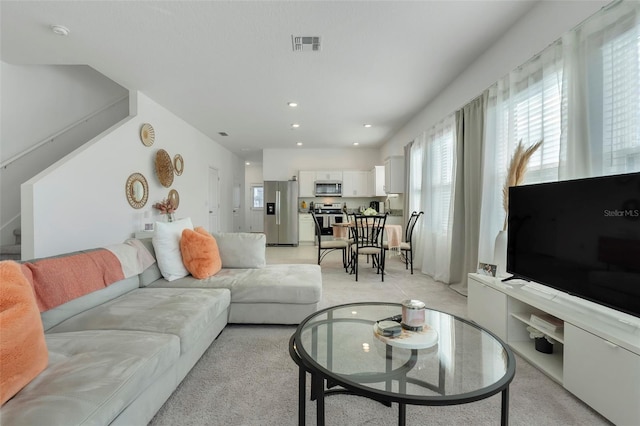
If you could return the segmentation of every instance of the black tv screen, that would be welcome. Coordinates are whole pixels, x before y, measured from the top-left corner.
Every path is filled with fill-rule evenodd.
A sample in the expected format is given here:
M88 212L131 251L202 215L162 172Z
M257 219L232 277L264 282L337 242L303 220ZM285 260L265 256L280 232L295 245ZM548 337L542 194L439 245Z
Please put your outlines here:
M511 187L509 193L507 260L507 271L516 277L536 282L635 316L640 317L640 173L627 174Z

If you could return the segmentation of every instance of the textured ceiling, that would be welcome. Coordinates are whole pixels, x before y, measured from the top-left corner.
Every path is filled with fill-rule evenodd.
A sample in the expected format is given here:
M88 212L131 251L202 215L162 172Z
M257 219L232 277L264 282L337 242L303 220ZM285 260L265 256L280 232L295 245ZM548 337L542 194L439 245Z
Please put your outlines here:
M384 143L533 6L534 1L125 1L1 1L1 58L10 64L87 64L128 89L141 91L241 157L260 161L262 148L293 148L298 141L311 148L351 147L357 141L360 147L378 147ZM293 52L292 36L321 36L321 51ZM50 29L51 24L65 25L72 32L66 37L55 36ZM286 105L290 100L300 104L295 110ZM291 123L300 123L300 128L291 130ZM221 137L218 132L227 132L229 137Z

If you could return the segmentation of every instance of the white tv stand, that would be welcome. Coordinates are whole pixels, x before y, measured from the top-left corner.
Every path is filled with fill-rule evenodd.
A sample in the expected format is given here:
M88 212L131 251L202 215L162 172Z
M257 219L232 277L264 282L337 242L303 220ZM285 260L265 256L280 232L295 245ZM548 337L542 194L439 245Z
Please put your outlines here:
M611 421L620 425L640 425L640 319L538 284L516 279L504 282L497 278L469 273L468 286L468 315L470 319L496 334L508 344L514 351ZM529 322L532 313L548 313L564 321L564 329L556 333L545 333L556 342L552 354L537 352L526 328L530 325L539 330L545 331Z

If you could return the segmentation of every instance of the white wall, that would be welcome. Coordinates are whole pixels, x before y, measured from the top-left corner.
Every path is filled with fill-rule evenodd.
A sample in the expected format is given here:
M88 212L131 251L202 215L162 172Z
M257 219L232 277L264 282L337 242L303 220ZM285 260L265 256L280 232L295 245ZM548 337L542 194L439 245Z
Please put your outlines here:
M0 244L13 244L13 230L20 227L20 185L64 156L129 115L128 91L88 66L81 65L65 66L59 65L53 66L35 65L19 66L0 62L1 111L0 124L0 164L6 164L0 170ZM55 138L33 151L7 164L8 160L56 134Z
M445 117L475 98L496 81L534 56L571 29L612 1L592 0L594 1L540 1L496 43L457 78L383 146L381 152L382 157L393 155L402 155L404 145Z
M142 227L144 211L155 211L150 205L167 197L170 189L176 189L180 195L180 204L176 217L191 217L195 226L203 226L208 229L208 180L209 166L218 169L220 177L220 206L232 206L232 182L244 182L244 165L238 157L141 93L131 93L132 102L136 104L137 115L127 118L22 185L23 238L22 259L47 256L122 242ZM158 149L165 149L171 157L180 153L184 160L184 173L176 177L171 188L161 186L155 174L154 158ZM149 183L149 200L144 208L136 210L128 204L125 193L125 184L129 174L140 171ZM143 146L139 138L140 126L146 122L151 123L155 130L155 143L150 147ZM232 209L220 208L220 229L227 232L232 229Z
M16 65L0 62L1 78L1 100L2 112L0 133L2 144L1 160L5 160L23 150L26 145L36 143L108 104L127 95L129 91L87 65Z
M267 149L263 150L263 177L264 181L273 180L290 180L293 175L297 175L299 170L370 170L374 165L383 165L379 149L353 147L342 149Z

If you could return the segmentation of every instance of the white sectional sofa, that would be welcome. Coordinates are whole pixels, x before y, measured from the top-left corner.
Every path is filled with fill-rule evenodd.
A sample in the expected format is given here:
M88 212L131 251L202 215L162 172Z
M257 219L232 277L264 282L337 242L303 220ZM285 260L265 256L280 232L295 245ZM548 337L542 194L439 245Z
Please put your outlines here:
M224 243L219 245L224 268L214 276L203 280L197 280L190 276L172 281L165 281L155 263L144 270L47 310L40 310L48 354L48 366L0 408L0 423L4 426L27 425L146 425L222 330L228 322L278 324L295 324L317 309L323 291L319 265L266 265L259 261L252 267L246 264L246 254L253 253L255 259L264 259L264 235L226 234L218 236L230 247L226 253ZM122 265L135 263L142 253L154 255L152 240L135 240L105 248L119 254ZM92 250L25 262L22 267L29 263L37 273L39 264L52 268L58 263L65 268L83 259ZM226 268L225 255L228 263L237 260L246 267ZM46 291L57 292L55 285L35 291ZM239 253L243 259L235 259Z
M223 269L215 275L205 279L197 279L190 275L171 281L163 278L156 263L141 276L141 285L149 289L162 288L186 288L229 289L231 296L231 302L228 319L230 323L274 324L298 324L309 315L317 310L321 295L322 288L320 267L316 264L278 264L266 265L265 252L266 239L264 234L230 233L214 234L222 255ZM141 239L150 252L155 253L151 239Z

